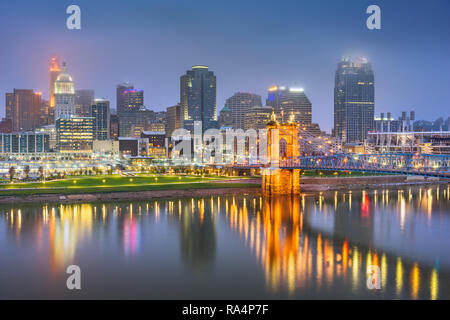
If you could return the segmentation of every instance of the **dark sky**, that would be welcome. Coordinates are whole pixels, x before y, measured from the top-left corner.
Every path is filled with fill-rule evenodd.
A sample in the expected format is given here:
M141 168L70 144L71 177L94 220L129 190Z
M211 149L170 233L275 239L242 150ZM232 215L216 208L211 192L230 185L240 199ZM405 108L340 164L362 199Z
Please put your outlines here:
M115 85L128 80L145 91L145 105L154 110L162 110L179 102L179 77L194 64L206 64L217 74L217 103L218 111L222 108L226 98L238 91L248 91L260 94L265 101L268 87L276 84L302 86L313 104L313 120L329 132L333 122L333 94L335 65L345 55L366 56L372 64L375 73L376 113L391 111L395 117L403 110L416 109L417 118L428 119L450 116L450 0L415 1L411 0L271 0L193 0L185 1L163 0L129 0L125 1L105 0L2 1L0 3L0 93L2 100L0 115L4 115L4 94L16 88L27 88L41 91L48 97L48 60L53 53L67 63L77 89L95 89L97 97L107 97L115 108ZM377 3L382 9L382 30L372 32L366 28L366 7ZM66 9L69 4L78 4L82 11L82 30L67 30L65 23L67 16Z

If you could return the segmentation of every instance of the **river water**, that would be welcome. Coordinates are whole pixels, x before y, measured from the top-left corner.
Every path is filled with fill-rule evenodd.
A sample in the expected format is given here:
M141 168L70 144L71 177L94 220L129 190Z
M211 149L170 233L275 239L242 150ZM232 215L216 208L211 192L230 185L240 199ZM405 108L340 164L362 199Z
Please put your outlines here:
M236 194L208 197L111 203L13 205L0 207L0 299L26 298L87 299L99 298L148 299L432 299L450 299L450 191L448 185L390 189L342 191L292 197L263 197L257 194ZM66 284L69 265L79 265L81 290L69 290Z

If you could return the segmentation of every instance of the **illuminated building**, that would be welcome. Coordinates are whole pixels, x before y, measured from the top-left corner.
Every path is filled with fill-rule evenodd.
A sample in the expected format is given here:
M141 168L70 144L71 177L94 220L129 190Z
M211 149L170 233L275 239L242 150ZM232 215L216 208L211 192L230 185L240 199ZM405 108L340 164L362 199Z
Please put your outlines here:
M80 90L76 90L75 93L75 99L76 115L78 116L87 117L91 116L91 107L94 102L95 93L94 90L86 89L82 89Z
M181 104L177 104L177 105L170 107L167 108L166 117L166 132L168 137L171 137L173 131L177 129L182 128L183 119L183 108Z
M183 108L183 121L184 119L183 127L193 132L194 121L202 121L202 130L204 131L211 128L218 128L216 109L216 77L212 71L209 71L207 66L198 65L192 67L192 70L188 70L185 75L180 77L180 102Z
M49 96L50 101L49 102L52 109L55 107L55 99L54 95L55 87L55 83L61 71L60 65L58 57L54 56L53 56L50 61L50 70L49 68L50 74L50 98Z
M114 155L118 155L119 153L119 141L113 140L94 140L93 143L93 152L103 155L107 154Z
M146 138L139 138L123 137L119 137L119 152L120 152L122 156L129 157L144 157L148 156L148 139Z
M237 92L231 97L226 100L225 106L231 111L232 117L232 125L233 129L244 129L245 125L245 115L252 107L257 106L262 106L262 101L260 96L256 94L245 92Z
M368 132L374 130L374 74L370 64L366 59L362 58L357 61L351 61L350 58L346 58L339 63L335 76L334 105L334 136L345 142L356 143L362 143L366 138Z
M62 71L57 78L55 85L55 89L54 93L55 99L55 109L54 114L55 124L57 119L63 116L72 116L76 115L75 99L75 95L74 84L71 76L67 72L66 64L64 62Z
M150 157L157 158L165 158L166 156L166 137L165 132L163 132L145 131L141 133L141 138L145 138L148 139L148 154Z
M50 138L48 134L44 134L29 132L25 132L21 133L10 133L6 134L0 133L0 154L17 154L40 153L44 153L49 152L49 142Z
M117 101L116 110L119 116L121 111L126 109L125 106L124 96L123 93L125 90L134 89L134 87L132 84L128 83L124 83L117 85L116 90L116 103Z
M57 144L58 148L61 153L68 153L91 152L94 138L94 118L90 117L62 116L56 120Z
M145 131L160 132L164 132L165 134L165 130L166 126L165 123L161 122L151 122L150 124L149 122L145 128Z
M137 111L142 109L144 105L144 92L143 90L133 89L127 89L122 91L121 96L122 105L120 107L119 114L120 116L122 112Z
M245 130L252 129L258 130L259 129L265 129L270 120L273 108L269 107L254 106L248 110L245 115L245 123L244 128Z
M40 126L48 125L49 124L53 123L52 117L54 116L50 110L50 105L49 101L42 99L41 103L40 118Z
M142 109L137 110L133 111L125 111L127 112L122 111L119 116L119 133L120 137L139 137L142 131L144 131L148 124L152 122L154 118L154 111L144 109L142 105Z
M35 129L35 133L40 134L45 134L49 136L49 145L50 151L56 150L57 144L57 139L56 128L54 124L49 124L51 125L42 126L38 128Z
M268 97L265 104L273 108L278 119L282 122L287 122L291 114L293 114L295 118L295 122L302 125L305 124L307 125L312 123L312 104L304 92L304 88L299 88L279 86L275 86L268 89Z
M14 89L14 93L6 93L6 119L10 119L12 123L12 131L28 131L33 130L40 125L41 103L41 92L33 92L33 90L21 89Z
M100 99L95 99L94 105L92 103L90 115L94 120L94 140L110 140L110 104L108 100Z
M111 114L110 117L110 137L113 139L117 140L117 139L119 135L119 119L117 114Z
M233 128L233 117L232 112L229 107L226 106L220 111L219 116L219 128Z

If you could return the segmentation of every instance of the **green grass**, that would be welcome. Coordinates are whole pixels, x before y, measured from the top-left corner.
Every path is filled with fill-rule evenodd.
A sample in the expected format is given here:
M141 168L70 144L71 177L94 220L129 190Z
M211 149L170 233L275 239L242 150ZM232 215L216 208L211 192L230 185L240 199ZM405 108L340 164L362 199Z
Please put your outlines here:
M93 193L116 192L128 192L158 190L178 190L191 189L214 188L246 187L259 186L256 184L245 183L245 177L242 183L228 183L219 181L230 179L230 177L210 177L188 176L165 176L143 175L132 177L125 177L117 175L110 176L106 176L82 177L70 177L64 180L58 180L45 182L29 183L19 183L0 185L0 196L48 194L70 194Z

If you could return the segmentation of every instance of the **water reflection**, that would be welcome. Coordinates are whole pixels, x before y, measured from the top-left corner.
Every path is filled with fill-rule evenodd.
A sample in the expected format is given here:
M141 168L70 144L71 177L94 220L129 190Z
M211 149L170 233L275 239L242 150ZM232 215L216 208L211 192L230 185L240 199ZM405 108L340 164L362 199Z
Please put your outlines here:
M140 293L138 278L147 278L153 284L166 281L173 275L180 277L166 285L167 297L188 298L184 293L195 291L199 297L234 297L244 287L243 297L340 298L449 299L450 259L447 251L450 244L450 197L449 186L365 191L333 192L324 194L266 198L255 195L239 195L112 204L114 203L0 207L0 255L9 259L2 259L0 280L8 280L8 270L15 268L14 272L27 278L38 277L54 279L35 294L58 294L55 285L64 275L66 267L71 264L81 264L87 268L96 269L106 260L113 265L112 276L119 276L133 285L127 289ZM370 265L379 267L381 290L367 289ZM14 287L18 296L26 296L20 278L15 282L10 282L8 288ZM109 292L98 284L95 292L97 297L109 297ZM199 286L198 282L214 283L214 289ZM0 289L1 297L9 297L8 292ZM38 270L33 276L29 274L30 270ZM246 271L237 275L239 268ZM261 293L261 283L266 290ZM136 273L127 271L131 267Z

